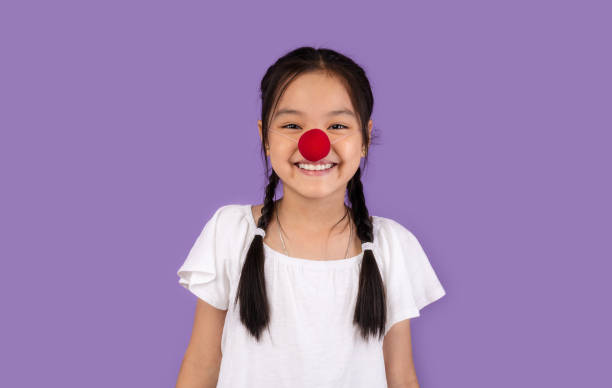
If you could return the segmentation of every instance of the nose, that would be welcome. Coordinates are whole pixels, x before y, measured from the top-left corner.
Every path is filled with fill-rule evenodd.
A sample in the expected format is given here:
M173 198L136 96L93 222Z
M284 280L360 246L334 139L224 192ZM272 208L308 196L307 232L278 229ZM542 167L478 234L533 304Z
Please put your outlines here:
M314 127L313 129L306 131L300 138L298 142L298 149L304 158L310 161L317 161L327 156L330 150L330 142L326 133L322 130Z

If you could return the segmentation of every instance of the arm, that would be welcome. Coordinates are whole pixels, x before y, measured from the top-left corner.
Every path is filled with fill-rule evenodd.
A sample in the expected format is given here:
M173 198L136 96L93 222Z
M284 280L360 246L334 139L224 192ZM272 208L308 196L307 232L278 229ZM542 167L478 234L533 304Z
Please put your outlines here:
M191 338L184 356L177 379L176 388L214 388L217 383L222 355L221 352L221 341L224 323L227 310L221 310L211 306L198 297L197 301Z
M395 323L383 339L383 351L387 382L389 388L420 388L417 378L412 356L412 351L410 327L410 320L408 319Z

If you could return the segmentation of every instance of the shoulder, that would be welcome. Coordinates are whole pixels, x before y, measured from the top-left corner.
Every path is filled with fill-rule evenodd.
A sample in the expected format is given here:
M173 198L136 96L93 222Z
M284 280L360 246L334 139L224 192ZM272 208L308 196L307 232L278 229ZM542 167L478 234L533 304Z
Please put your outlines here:
M406 227L401 223L391 218L379 216L373 216L373 222L375 238L379 240L380 246L391 245L391 246L395 245L399 242L404 242L413 243L418 241L415 235Z
M252 218L251 208L250 205L244 204L227 204L216 208L210 220L214 222L217 228L223 229L227 228L238 227L242 225L246 227L250 222L250 217Z
M388 217L374 216L375 221L374 224L375 245L380 255L380 261L383 267L389 272L391 268L398 269L419 265L424 256L424 252L419 241L413 232L399 221Z
M218 247L228 252L237 253L246 245L247 239L252 232L252 220L251 205L234 203L223 205L216 208L213 214L206 223L205 229L213 229L216 241Z

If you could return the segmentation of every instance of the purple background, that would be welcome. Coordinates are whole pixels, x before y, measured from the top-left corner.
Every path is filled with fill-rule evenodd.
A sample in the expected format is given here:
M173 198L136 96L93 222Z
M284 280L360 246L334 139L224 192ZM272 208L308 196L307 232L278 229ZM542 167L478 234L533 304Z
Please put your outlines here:
M600 387L609 384L610 314L610 158L611 102L610 7L603 1L445 1L396 4L341 2L232 3L125 1L3 1L0 6L0 65L1 267L2 326L0 341L1 387L172 387L191 332L195 297L179 286L176 272L208 217L223 203L261 203L265 184L256 123L260 117L259 82L267 67L287 51L302 45L333 48L348 55L364 67L373 86L375 143L363 178L370 214L395 218L419 237L448 295L424 309L412 323L414 360L422 387Z

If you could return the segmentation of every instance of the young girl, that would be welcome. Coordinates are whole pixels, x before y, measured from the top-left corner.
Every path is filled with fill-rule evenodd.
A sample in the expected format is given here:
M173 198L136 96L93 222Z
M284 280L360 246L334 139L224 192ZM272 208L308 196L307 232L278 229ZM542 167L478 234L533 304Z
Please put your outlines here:
M360 178L362 156L366 160L371 139L373 96L365 71L348 57L329 49L303 47L287 53L268 69L261 83L262 112L258 127L267 173L269 155L272 168L262 205L230 204L218 208L207 222L178 272L179 283L198 297L192 335L179 372L177 387L269 388L274 387L303 388L321 387L340 388L418 387L411 352L409 319L419 316L420 309L443 296L445 292L416 237L399 223L389 218L369 215ZM280 181L283 187L283 196L277 200L274 193ZM351 205L344 204L346 195Z

